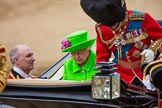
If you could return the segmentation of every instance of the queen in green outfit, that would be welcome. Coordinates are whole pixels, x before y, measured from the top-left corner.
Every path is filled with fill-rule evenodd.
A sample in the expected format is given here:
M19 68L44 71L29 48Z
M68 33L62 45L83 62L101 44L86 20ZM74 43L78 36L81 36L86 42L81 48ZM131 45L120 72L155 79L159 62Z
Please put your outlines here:
M67 36L67 38L61 42L62 46L62 52L70 52L72 56L71 58L67 59L64 63L64 69L63 76L63 80L73 80L77 81L90 80L92 79L92 75L96 73L98 71L93 70L95 67L95 61L96 57L95 53L91 50L91 46L92 46L96 38L88 39L88 31L86 30L79 30L81 31L77 31Z

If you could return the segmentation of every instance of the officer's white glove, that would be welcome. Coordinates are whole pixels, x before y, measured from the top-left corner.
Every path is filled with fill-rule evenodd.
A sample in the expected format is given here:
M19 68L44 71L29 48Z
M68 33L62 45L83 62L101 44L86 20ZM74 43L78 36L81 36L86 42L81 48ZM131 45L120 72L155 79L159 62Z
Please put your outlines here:
M154 52L150 49L146 49L140 54L145 57L144 62L147 62L148 63L153 61L155 57Z
M146 75L146 79L142 81L144 82L143 83L148 90L152 90L152 91L156 90L155 86L150 82L150 76L148 75Z

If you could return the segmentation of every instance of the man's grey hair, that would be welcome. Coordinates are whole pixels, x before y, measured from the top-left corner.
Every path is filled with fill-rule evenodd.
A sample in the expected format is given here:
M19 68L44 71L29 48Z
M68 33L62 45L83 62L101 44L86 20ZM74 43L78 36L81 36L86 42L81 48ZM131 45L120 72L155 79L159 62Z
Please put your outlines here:
M10 51L10 55L9 53L11 64L14 64L14 59L17 55L18 53L18 49L16 45L15 47L13 47Z
M10 50L10 55L9 53L11 64L14 64L14 58L17 57L17 59L20 55L20 49L28 48L32 49L30 47L24 44L19 44L15 46Z

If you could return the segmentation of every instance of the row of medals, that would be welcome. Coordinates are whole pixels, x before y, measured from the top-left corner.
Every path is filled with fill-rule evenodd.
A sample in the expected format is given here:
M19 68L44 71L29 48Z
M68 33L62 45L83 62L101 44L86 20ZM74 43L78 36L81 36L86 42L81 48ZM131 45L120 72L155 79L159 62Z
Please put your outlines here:
M125 32L118 33L116 37L115 35L115 39L114 43L116 46L130 44L130 43L134 43L147 38L148 36L148 34L143 30L145 29L134 29L136 30L131 30L131 31L125 34L123 33Z

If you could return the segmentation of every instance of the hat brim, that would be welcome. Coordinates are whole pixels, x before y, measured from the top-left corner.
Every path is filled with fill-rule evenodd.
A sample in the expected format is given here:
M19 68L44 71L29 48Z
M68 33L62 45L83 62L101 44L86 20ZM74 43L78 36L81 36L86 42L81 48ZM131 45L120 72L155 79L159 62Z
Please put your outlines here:
M89 39L88 41L80 43L74 46L69 47L61 51L64 52L70 52L82 49L86 48L90 46L92 46L95 41L95 38L91 38L93 39Z

